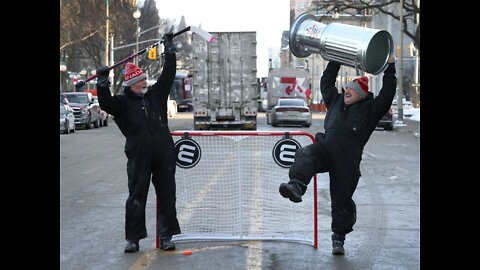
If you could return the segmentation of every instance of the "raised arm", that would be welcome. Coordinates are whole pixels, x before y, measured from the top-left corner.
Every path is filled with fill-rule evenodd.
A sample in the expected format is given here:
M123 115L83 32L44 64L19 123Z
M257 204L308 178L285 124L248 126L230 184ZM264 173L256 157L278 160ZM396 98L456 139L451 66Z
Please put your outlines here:
M120 116L122 108L122 103L119 98L112 97L109 87L110 87L110 82L108 78L109 72L109 68L106 66L103 67L96 70L97 78L97 82L96 86L97 90L98 100L101 108L108 113L116 117Z
M396 71L395 66L395 58L392 54L389 59L389 64L387 68L384 72L383 78L382 87L374 101L374 113L379 119L387 112L391 105L394 97L396 93L397 80L395 75Z
M326 69L325 69L321 78L320 86L323 99L327 108L329 107L331 103L334 96L338 94L338 90L336 86L335 85L337 75L341 65L339 63L332 61L330 61L327 65Z
M160 96L165 98L169 95L171 87L175 78L176 70L176 48L173 42L173 33L169 33L164 35L163 39L164 47L165 63L163 67L162 71L157 81L152 87L152 91L156 92Z

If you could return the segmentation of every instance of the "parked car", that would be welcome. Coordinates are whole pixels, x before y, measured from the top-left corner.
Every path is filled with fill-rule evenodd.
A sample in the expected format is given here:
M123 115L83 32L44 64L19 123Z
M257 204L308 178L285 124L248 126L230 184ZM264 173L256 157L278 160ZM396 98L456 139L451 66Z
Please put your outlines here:
M89 92L65 92L60 94L62 100L67 100L69 106L73 109L75 118L75 123L78 127L80 125L85 127L85 129L90 129L92 124L96 128L100 127L100 109L99 105L94 102L92 94Z
M100 108L100 127L104 126L108 126L108 121L109 115L106 111L102 110L98 101L98 96L93 96L93 100L96 105Z
M75 120L73 110L70 106L64 103L60 102L60 132L63 133L68 134L71 132L75 132Z
M412 115L411 109L412 107L412 103L404 98L403 97L402 102L403 116L406 117L411 117ZM392 102L393 115L398 115L397 102L397 98L396 96Z
M296 98L285 98L283 99L279 99L276 105L272 108L271 119L267 123L273 126L277 126L280 124L292 124L301 125L306 127L310 127L312 120L312 113L310 108L306 104L305 100Z
M101 117L100 124L101 128L103 126L108 126L108 123L109 115L106 111L102 110L100 110L100 115Z
M384 128L384 130L389 130L387 131L393 130L393 107L390 107L390 108L387 112L381 119L377 125L377 127Z
M187 111L189 112L193 111L193 104L191 99L186 99L177 104L177 111L179 112L183 112Z
M167 113L169 117L174 117L177 113L177 104L175 100L170 99L170 95L169 95L167 103Z

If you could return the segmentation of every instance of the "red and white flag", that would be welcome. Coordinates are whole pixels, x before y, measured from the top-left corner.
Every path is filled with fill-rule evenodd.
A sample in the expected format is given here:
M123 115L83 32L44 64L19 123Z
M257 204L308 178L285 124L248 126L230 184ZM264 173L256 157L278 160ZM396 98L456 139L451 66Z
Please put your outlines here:
M302 87L302 85L297 81L299 80L295 77L281 77L280 80L280 86L279 84L280 92L282 97L287 97L298 96L305 97L309 100L311 95L311 90L307 88ZM294 92L298 94L294 95Z
M301 85L297 83L295 88L295 92L297 92L299 96L306 97L308 99L310 99L311 94L311 90L308 88L304 89Z
M280 83L279 88L281 95L281 97L291 97L293 94L294 90L296 86L296 78L294 77L281 77L280 79Z

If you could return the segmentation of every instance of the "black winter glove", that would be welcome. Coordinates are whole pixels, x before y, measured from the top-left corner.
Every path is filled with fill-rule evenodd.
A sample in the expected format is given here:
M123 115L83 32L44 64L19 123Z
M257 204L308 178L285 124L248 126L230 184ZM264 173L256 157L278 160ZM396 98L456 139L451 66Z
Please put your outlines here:
M166 33L168 34L164 34L163 39L164 49L164 53L167 54L175 54L177 51L175 44L173 42L173 33Z
M108 77L109 75L110 70L108 66L104 66L96 70L96 73L97 77L105 76Z
M97 80L97 86L109 88L111 84L108 77L109 75L110 70L109 67L105 66L96 70Z

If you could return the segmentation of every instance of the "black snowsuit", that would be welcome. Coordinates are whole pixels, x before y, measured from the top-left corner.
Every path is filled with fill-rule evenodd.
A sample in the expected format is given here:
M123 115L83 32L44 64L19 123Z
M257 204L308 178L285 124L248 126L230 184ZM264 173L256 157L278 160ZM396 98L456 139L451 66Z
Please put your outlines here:
M154 185L158 201L158 236L171 236L180 233L176 210L176 187L175 180L176 158L174 144L168 125L167 110L167 99L175 77L176 69L176 54L166 54L164 67L156 83L150 87L147 93L142 96L136 94L129 87L125 87L123 95L112 96L108 88L97 85L98 97L101 108L113 116L116 123L126 139L124 151L128 160L127 165L128 185L129 195L126 201L125 231L127 240L136 241L147 237L145 222L145 209L150 182Z
M331 227L332 232L344 235L352 231L356 220L356 206L352 198L360 177L360 162L362 158L363 149L380 120L386 113L390 107L396 92L395 64L391 63L384 72L382 88L375 99L370 91L365 98L348 106L344 102L344 93L338 93L335 83L340 66L339 64L330 60L321 78L321 92L327 108L327 112L324 124L325 134L313 144L297 150L295 161L288 172L291 182L299 181L304 184L303 189L303 194L312 177L317 173L329 172L332 222Z

